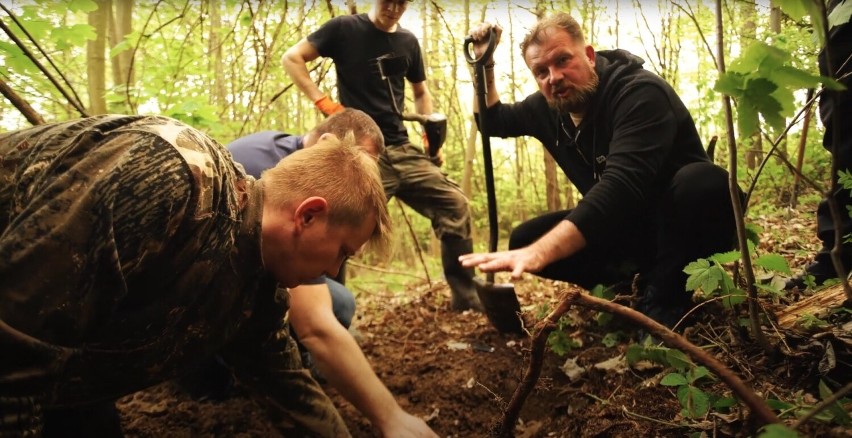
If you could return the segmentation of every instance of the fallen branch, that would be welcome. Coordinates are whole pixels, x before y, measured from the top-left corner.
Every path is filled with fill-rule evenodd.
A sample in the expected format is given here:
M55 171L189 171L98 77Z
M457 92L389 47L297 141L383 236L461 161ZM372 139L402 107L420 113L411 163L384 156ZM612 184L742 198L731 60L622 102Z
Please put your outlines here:
M575 304L598 311L607 312L629 320L643 328L670 347L681 350L716 374L753 413L761 425L780 422L775 414L749 387L721 362L681 336L639 312L607 300L594 297L577 288L566 290L557 308L535 326L528 368L520 384L514 393L501 421L491 432L490 436L501 438L513 436L513 430L525 401L537 383L542 367L547 337L557 326L555 322Z

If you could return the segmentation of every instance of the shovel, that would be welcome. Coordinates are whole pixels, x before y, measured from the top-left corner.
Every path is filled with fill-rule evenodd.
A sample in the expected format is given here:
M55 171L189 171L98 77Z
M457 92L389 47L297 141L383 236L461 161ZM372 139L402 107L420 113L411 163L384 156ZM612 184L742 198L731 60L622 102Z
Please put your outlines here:
M489 45L484 54L478 58L474 58L472 49L474 41L471 37L465 39L463 48L467 62L475 68L476 88L476 95L479 108L479 115L478 124L482 139L486 184L489 226L490 233L489 246L489 252L495 252L497 248L498 234L497 210L490 142L490 138L486 129L483 113L487 109L485 74L485 63L491 56L496 46L496 31L492 29L490 33ZM494 284L494 273L487 273L485 282L478 278L473 278L479 299L483 306L489 322L501 333L510 333L523 334L523 328L520 317L520 306L512 283Z

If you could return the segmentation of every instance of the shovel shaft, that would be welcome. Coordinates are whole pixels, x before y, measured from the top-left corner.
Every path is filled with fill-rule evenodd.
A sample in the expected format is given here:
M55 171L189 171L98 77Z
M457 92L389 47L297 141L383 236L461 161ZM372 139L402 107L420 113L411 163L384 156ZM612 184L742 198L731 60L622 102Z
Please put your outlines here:
M472 39L468 37L465 41L464 48L465 57L469 63L473 64L475 70L476 96L479 109L478 116L478 126L482 139L483 161L485 173L487 197L489 226L490 233L489 237L489 252L497 251L498 233L498 223L497 206L490 141L490 137L487 128L484 113L487 108L487 91L485 74L486 64L491 58L496 45L496 32L493 28L490 33L489 45L485 52L478 58L474 58L471 51L473 43ZM489 272L488 277L489 283L493 283L494 274Z

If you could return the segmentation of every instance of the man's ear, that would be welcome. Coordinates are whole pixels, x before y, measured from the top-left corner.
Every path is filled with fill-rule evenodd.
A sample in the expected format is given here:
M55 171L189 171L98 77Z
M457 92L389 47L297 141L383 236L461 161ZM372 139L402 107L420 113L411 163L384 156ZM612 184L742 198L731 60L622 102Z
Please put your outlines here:
M585 53L589 61L589 63L593 68L595 65L595 61L596 53L592 45L586 45L585 49Z
M295 224L297 232L316 223L322 217L327 216L329 208L327 200L321 197L308 197L298 205L295 212Z

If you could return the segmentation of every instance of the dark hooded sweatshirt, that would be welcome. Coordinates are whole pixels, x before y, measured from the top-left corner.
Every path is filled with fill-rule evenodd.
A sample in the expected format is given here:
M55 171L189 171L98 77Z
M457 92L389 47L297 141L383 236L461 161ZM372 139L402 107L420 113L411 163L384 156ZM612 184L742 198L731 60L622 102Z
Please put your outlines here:
M591 247L615 231L630 230L637 217L653 211L654 205L678 169L692 162L709 162L690 114L672 87L657 75L642 68L644 60L623 50L597 51L595 69L599 77L599 87L578 128L567 115L560 115L550 107L542 94L537 92L514 104L496 103L485 112L486 128L490 136L504 137L533 136L541 142L584 197L566 218L576 225Z

